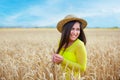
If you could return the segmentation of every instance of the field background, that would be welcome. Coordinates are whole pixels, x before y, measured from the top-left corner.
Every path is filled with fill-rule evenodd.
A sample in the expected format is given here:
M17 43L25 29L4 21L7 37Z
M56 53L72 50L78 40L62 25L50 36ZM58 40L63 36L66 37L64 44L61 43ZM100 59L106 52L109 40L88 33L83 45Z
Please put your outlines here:
M38 29L19 29L15 28L17 29L0 29L0 80L53 80L53 77L56 76L58 80L63 80L64 78L64 73L61 69L59 65L56 65L56 70L54 71L58 74L54 74L52 66L51 57L54 52L57 48L58 40L60 37L60 33L55 29L44 29L46 28ZM120 80L120 29L85 29L85 33L87 38L87 44L86 46L88 57L87 69L85 73L82 74L82 78L80 79L87 80Z

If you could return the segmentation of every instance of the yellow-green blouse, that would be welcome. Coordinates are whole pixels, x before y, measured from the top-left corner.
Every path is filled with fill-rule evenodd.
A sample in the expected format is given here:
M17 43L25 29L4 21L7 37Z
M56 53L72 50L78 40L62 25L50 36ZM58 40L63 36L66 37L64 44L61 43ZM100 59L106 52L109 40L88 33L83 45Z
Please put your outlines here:
M65 51L64 52L64 48L61 49L59 54L63 56L64 59L61 64L64 66L66 65L71 69L75 68L74 69L74 72L76 72L80 70L80 72L84 72L86 69L87 60L87 56L86 49L83 42L81 40L77 39L75 42L68 47L67 47Z

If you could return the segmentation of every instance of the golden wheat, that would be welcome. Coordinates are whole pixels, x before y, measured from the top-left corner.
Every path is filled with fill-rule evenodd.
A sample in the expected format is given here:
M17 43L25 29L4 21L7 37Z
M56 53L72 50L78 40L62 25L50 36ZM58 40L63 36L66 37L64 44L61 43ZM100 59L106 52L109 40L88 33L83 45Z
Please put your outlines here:
M0 80L54 80L55 77L56 79L57 80L65 80L65 72L61 70L61 69L60 65L54 65L51 61L51 57L54 52L57 48L58 40L60 37L60 33L55 29L0 29ZM81 79L84 80L119 80L120 78L120 29L86 29L85 31L87 39L87 44L86 46L88 57L87 69L85 73L83 73Z

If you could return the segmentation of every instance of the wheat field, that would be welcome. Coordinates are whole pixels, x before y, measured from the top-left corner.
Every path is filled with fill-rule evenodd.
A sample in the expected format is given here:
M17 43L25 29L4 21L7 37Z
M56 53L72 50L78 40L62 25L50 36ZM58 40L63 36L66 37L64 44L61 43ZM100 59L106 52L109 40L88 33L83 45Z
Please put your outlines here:
M65 78L65 72L61 70L61 69L60 65L55 65L55 69L53 69L53 64L51 61L52 55L57 48L58 41L60 37L60 33L55 29L0 29L0 80L54 80L54 77L56 77L56 80L64 80ZM87 63L87 70L82 75L81 80L120 80L120 29L85 29L86 39L87 37L87 43L86 45L88 62Z

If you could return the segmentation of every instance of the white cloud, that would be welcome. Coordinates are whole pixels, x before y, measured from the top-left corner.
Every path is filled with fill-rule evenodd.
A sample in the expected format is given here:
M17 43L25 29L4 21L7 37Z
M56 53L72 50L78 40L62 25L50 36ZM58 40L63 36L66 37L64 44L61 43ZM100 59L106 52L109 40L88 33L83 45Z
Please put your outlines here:
M29 26L27 25L34 26L41 26L52 25L57 21L58 17L56 16L57 14L56 15L54 14L52 15L51 13L49 14L48 15L47 10L44 10L45 8L47 8L46 6L43 10L43 8L42 8L39 6L35 6L37 5L30 7L26 9L25 9L22 11L15 13L12 15L7 16L4 20L4 23L2 24L7 25L5 24L10 25L18 25ZM40 19L35 19L31 21L28 19L33 19L30 17L35 16ZM18 21L21 19L22 20L23 18L24 22L22 21ZM46 13L44 12L45 11L46 11Z

